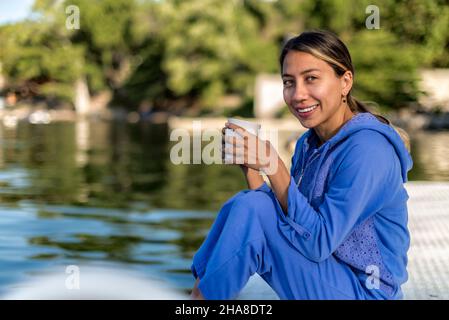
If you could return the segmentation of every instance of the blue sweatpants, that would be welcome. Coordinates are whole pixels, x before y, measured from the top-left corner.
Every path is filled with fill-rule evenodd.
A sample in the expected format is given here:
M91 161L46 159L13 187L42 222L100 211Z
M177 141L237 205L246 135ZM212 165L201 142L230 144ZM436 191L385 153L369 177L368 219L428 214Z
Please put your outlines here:
M341 262L331 255L327 260L318 263L308 259L297 250L281 232L278 226L278 221L283 218L283 212L276 200L273 191L265 184L255 190L243 190L232 197L223 205L204 242L194 256L191 269L195 278L200 277L198 288L206 299L234 299L244 287L251 276L256 272L265 280L278 295L282 299L369 299L362 284L348 265Z

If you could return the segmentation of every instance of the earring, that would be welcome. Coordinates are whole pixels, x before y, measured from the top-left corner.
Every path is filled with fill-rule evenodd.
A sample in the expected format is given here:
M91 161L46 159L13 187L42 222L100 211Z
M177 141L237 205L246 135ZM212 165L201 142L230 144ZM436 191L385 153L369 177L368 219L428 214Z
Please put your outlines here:
M342 99L343 103L346 103L346 96L343 96L343 101Z

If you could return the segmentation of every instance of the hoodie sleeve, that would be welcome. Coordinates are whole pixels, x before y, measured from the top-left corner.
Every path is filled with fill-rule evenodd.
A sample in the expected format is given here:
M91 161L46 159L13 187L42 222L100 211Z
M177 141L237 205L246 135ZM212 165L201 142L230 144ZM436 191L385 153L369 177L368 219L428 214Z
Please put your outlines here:
M298 189L292 176L288 190L288 212L287 216L282 215L280 226L284 234L295 247L305 256L313 261L319 262L328 258L350 233L353 228L371 215L380 210L385 202L397 191L398 187L391 183L393 174L400 174L397 157L391 144L381 135L377 133L371 133L367 143L365 135L364 142L356 138L343 157L338 163L329 183L327 191L320 206L316 210L309 204L307 199Z

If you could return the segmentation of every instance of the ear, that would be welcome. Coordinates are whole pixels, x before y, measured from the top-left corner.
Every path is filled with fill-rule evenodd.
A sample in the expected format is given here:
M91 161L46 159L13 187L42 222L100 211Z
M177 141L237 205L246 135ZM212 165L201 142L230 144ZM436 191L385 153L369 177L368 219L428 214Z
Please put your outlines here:
M347 95L351 89L353 84L353 76L352 72L348 70L341 76L341 85L342 93L343 95Z

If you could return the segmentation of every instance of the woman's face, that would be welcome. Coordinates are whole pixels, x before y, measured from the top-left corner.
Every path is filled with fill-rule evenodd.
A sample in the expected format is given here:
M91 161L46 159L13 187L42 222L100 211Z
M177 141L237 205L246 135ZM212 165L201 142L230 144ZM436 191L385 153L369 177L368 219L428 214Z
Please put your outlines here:
M348 71L342 77L338 77L331 66L326 62L313 56L312 54L296 51L289 51L286 56L283 63L283 75L282 73L284 99L291 112L301 123L304 127L321 129L323 131L333 131L345 114L349 109L347 105L342 102L342 96L348 93L352 85L352 74Z

